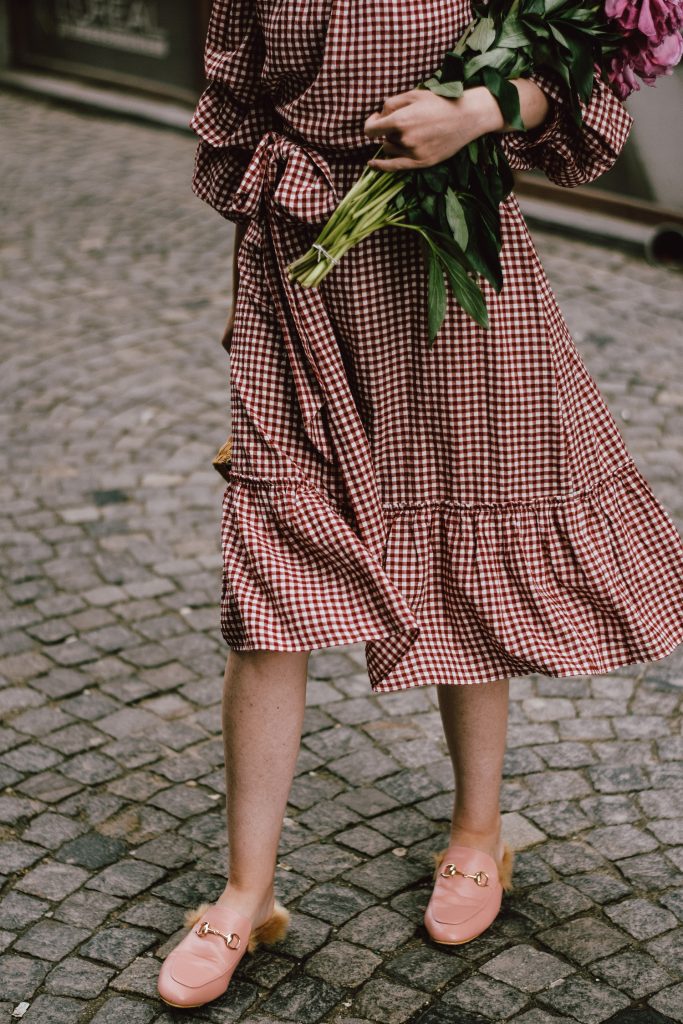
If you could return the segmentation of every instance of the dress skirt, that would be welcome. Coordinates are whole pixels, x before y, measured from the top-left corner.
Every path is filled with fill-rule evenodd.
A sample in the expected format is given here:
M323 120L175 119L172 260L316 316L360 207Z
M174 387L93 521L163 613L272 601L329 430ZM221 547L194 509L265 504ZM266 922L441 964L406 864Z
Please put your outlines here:
M503 288L499 295L480 277L489 312L489 328L477 326L448 292L446 316L432 348L428 343L426 266L415 233L383 227L345 255L316 290L290 281L285 268L307 249L377 147L362 132L364 120L388 98L434 73L472 16L465 0L387 0L312 0L304 17L294 0L220 0L214 3L205 57L209 82L191 122L200 137L192 187L224 217L249 225L238 253L239 284L230 357L232 456L222 506L221 634L233 650L311 650L364 641L371 688L377 693L427 684L475 683L535 673L556 677L606 673L618 667L662 659L683 641L683 540L634 460L574 343L536 252L514 192L501 204ZM543 127L500 136L513 168L541 167L555 183L570 187L595 178L615 162L633 120L597 75L581 129L570 120L560 81L537 74L552 106Z

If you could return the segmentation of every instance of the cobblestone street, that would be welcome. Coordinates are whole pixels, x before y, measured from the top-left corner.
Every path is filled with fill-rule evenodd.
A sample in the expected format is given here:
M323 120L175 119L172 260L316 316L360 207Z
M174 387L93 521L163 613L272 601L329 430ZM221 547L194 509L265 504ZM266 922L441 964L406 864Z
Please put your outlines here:
M225 884L224 788L220 712L221 682L227 650L219 630L221 481L209 461L229 432L228 359L219 342L228 308L233 227L190 193L194 138L114 118L81 113L17 94L0 94L3 228L0 240L0 321L2 333L2 634L0 638L0 825L2 840L0 915L0 1013L33 1024L171 1024L175 1021L323 1024L472 1024L512 1020L517 1024L662 1024L683 1021L683 743L680 714L683 652L597 678L514 678L503 794L505 835L517 851L513 889L493 927L470 944L448 948L430 942L421 920L431 889L432 851L445 845L452 802L452 774L433 686L380 696L370 693L362 643L312 654L304 735L281 842L276 891L293 915L287 940L243 959L225 997L197 1011L169 1011L154 993L160 960L180 939L184 909L217 896ZM679 529L683 531L683 300L680 275L609 249L534 230L534 239L577 344L639 466Z

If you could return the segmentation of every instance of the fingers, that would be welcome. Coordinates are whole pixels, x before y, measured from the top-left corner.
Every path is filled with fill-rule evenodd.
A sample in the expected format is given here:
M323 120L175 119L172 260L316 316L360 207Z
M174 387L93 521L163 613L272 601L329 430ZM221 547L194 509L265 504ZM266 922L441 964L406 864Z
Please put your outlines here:
M399 157L391 160L379 158L367 161L367 165L374 169L381 171L391 171L414 170L424 165L419 162L409 158L403 157Z
M413 89L387 98L384 102L380 112L372 112L364 123L364 133L373 139L385 136L400 134L403 120L399 112L404 108L414 102L419 95L421 100L421 91Z

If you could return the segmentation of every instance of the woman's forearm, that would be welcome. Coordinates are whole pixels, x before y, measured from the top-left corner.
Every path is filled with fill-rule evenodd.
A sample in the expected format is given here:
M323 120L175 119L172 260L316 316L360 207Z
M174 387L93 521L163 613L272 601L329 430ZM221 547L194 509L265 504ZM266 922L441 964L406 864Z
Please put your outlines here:
M544 123L550 110L550 103L544 91L533 81L524 78L510 79L519 94L521 118L527 130L537 127ZM485 86L477 86L465 91L464 97L476 93L476 101L483 132L506 132L513 129L505 122L497 100ZM474 95L469 98L475 100Z

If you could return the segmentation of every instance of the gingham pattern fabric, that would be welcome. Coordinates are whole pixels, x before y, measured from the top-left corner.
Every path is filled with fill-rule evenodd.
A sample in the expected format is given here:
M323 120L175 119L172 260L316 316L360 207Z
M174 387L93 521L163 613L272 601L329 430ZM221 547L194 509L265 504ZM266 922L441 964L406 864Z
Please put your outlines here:
M466 0L422 0L419 7L396 0L311 0L304 8L293 0L220 0L214 4L207 44L208 83L191 122L200 136L193 188L227 219L249 224L238 254L239 280L230 362L233 453L222 509L222 635L233 649L312 650L365 640L370 684L377 693L431 683L464 684L538 672L550 676L605 673L619 666L662 658L683 640L683 541L634 461L579 353L549 285L514 194L502 206L504 288L499 295L481 278L491 318L487 331L470 321L449 293L446 317L433 348L427 345L427 271L414 233L383 228L347 254L317 290L291 283L285 267L306 250L377 146L362 133L364 120L389 96L412 87L435 71L471 17ZM626 140L633 119L597 76L581 130L569 119L561 85L549 75L533 75L552 101L548 119L535 130L506 133L502 142L514 167L541 167L552 180L569 187L592 180L611 166Z

